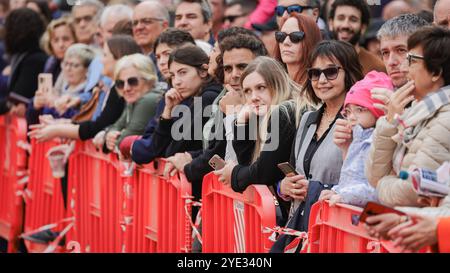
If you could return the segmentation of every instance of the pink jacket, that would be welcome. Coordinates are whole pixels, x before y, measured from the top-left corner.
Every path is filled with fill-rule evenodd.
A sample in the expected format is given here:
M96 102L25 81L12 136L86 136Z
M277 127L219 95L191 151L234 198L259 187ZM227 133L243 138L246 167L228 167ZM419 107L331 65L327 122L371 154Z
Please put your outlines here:
M275 7L277 6L277 0L259 0L259 3L257 7L251 14L249 18L249 19L245 25L245 28L250 29L252 29L252 24L260 24L265 23L273 16L275 11Z

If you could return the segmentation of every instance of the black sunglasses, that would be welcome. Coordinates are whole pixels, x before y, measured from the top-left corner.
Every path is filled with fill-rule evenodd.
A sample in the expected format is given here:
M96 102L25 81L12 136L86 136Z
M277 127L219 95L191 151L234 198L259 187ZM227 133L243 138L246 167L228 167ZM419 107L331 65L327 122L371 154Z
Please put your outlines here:
M246 13L239 15L234 15L224 16L223 18L223 22L230 21L228 22L232 23L237 19L241 17L249 15Z
M138 86L139 82L139 79L136 77L131 77L126 80L116 80L115 83L115 87L120 90L122 90L125 86L125 82L127 82L130 87L134 87Z
M283 15L286 10L287 10L288 14L290 14L293 12L301 13L306 9L311 9L314 7L308 6L295 5L292 5L288 6L276 6L275 8L275 12L278 17L284 16Z
M289 37L291 42L294 43L299 43L304 38L305 34L304 32L300 31L298 31L292 32L288 34L284 32L278 31L276 31L275 34L275 38L278 43L283 43L288 35Z
M311 68L307 69L307 72L309 80L314 81L320 80L319 79L322 73L324 74L327 80L334 80L338 77L339 71L339 70L343 68L336 66L334 67L330 67L325 69Z

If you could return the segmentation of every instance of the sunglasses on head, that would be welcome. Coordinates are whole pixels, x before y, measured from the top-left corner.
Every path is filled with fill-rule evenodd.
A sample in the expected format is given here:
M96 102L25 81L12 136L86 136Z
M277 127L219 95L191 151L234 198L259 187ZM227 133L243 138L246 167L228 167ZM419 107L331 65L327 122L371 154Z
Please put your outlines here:
M139 79L136 77L131 77L126 80L116 80L115 82L115 86L116 88L121 90L124 89L125 85L127 82L130 87L134 87L138 86L139 83Z
M318 81L323 72L327 80L335 80L338 76L339 70L342 69L341 67L337 66L333 67L330 67L325 69L311 68L307 69L307 72L309 80L314 81Z
M283 15L286 10L290 15L293 12L301 13L306 9L311 9L314 7L308 6L295 5L291 5L289 6L276 6L275 8L275 12L278 17L284 16Z
M304 38L305 34L304 32L300 31L298 31L292 32L288 34L284 32L278 31L276 31L275 34L275 38L278 43L283 43L288 35L289 37L291 42L294 43L299 43Z

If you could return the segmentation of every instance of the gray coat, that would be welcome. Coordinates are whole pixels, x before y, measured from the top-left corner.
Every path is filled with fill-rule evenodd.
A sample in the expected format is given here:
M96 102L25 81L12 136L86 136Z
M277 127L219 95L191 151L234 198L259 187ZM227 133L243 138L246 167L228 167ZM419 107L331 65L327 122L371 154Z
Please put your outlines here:
M343 163L343 160L341 150L333 143L333 137L335 126L334 122L332 127L321 143L314 154L310 164L309 181L317 181L328 184L337 184L339 181L341 168ZM297 131L294 147L294 151L292 151L293 158L291 158L295 165L296 171L300 174L304 174L304 164L305 154L316 132L317 127L320 121L322 108L315 111L309 111L302 116L299 127ZM295 200L291 209L292 213L298 207L299 202ZM300 143L303 133L304 135L303 142ZM303 132L307 129L306 133Z

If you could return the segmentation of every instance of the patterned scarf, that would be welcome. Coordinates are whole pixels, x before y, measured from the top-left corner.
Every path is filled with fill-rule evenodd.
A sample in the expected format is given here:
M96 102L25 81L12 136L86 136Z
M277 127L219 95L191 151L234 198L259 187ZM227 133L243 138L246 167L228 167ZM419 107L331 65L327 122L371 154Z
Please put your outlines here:
M419 132L423 129L426 124L436 113L440 108L450 103L450 85L442 88L435 92L429 94L422 100L417 103L413 104L413 106L405 111L402 115L396 117L396 122L398 130L398 133L391 138L398 144L394 154L394 158L393 167L397 174L400 172L404 155Z

